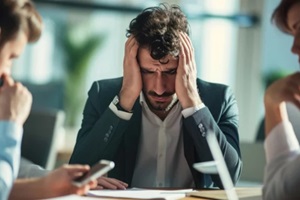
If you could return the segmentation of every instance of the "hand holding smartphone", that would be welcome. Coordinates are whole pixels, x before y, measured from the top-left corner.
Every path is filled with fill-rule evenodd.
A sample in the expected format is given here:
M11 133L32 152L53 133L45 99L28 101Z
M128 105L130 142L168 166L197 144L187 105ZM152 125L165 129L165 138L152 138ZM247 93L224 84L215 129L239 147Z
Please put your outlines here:
M105 174L109 171L114 168L115 165L113 161L105 160L100 160L99 162L92 166L90 170L86 173L80 177L76 178L73 182L73 184L79 187L80 187L88 183L93 180L95 180Z

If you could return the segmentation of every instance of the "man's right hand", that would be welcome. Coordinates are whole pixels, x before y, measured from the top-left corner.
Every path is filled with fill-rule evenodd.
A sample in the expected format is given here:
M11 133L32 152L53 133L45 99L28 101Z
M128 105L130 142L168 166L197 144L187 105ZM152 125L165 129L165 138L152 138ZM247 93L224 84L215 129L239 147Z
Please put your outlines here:
M13 121L21 125L22 126L26 120L29 114L31 108L32 100L32 96L31 94L26 87L25 87L20 83L15 83L11 77L7 75L2 76L3 80L3 84L1 88L0 86L0 120L6 120Z
M142 89L142 81L140 69L139 65L137 61L137 54L139 46L133 35L131 35L127 40L125 46L125 53L123 63L123 75L124 73L122 87L119 95L121 107L128 111L131 111L135 102L139 95Z

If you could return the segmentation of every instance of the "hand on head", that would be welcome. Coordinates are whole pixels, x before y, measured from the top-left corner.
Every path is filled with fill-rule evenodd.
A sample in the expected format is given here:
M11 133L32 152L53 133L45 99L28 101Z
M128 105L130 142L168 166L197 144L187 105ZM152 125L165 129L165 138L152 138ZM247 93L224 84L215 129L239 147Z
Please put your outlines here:
M266 106L270 107L277 108L284 102L290 102L294 104L300 109L300 72L298 72L281 79L276 81L267 88L264 99Z
M300 110L300 72L298 72L276 81L268 87L265 93L264 99L266 118L265 132L267 136L275 126L283 121L288 121L288 116L285 102L290 102L296 105Z
M175 88L177 96L183 108L193 107L198 105L201 104L201 100L199 96L196 81L197 77L197 73L196 64L194 56L194 49L192 45L192 43L189 37L186 33L180 32L180 47L179 60L176 77Z
M122 107L126 110L131 111L134 104L140 93L142 89L142 80L141 76L140 69L137 59L137 55L138 49L139 47L137 42L133 35L131 35L127 40L125 46L125 53L123 63L123 74L124 74L122 87L119 95L120 97L120 103Z
M14 80L8 75L4 74L3 76L2 74L3 84L0 88L0 120L8 120L13 121L21 125L22 126L26 120L29 114L31 108L32 100L32 96L28 89L18 82L14 82Z

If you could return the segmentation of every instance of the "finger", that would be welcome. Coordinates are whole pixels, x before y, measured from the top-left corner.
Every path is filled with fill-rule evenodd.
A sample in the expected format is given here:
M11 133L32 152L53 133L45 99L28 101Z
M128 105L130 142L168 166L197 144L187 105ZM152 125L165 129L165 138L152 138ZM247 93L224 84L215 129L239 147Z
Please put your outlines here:
M193 47L190 37L186 34L188 33L182 33L182 37L186 46L187 51L186 55L187 53L187 58L189 63L192 63L192 67L195 71L196 70L196 66L194 56L194 47Z
M83 195L87 193L90 189L89 185L85 185L81 187L76 189L76 192L73 192L78 195Z
M139 47L137 42L135 38L133 38L128 45L128 52L130 56L130 57L135 58L137 56L137 52L138 48Z
M182 52L184 56L186 58L186 62L188 59L188 55L187 46L186 42L183 37L183 33L180 33L179 38L180 36L180 43L182 46Z
M185 37L183 33L181 31L180 36L180 38L182 46L183 46L184 54L186 58L186 63L187 63L191 60L190 55L190 54L187 42L184 37Z
M98 179L98 185L100 185L104 187L104 188L113 189L126 189L126 187L116 179L106 178L102 178L104 179Z
M5 87L5 85L9 86L13 86L14 85L14 81L11 76L10 76L7 74L3 74L2 76L3 80L3 84Z
M110 183L105 180L101 179L103 180L98 180L98 185L102 186L103 188L116 190L117 188L118 187Z
M300 101L296 99L294 99L289 102L293 103L299 110L300 108Z
M121 186L123 188L124 187L128 187L128 184L117 179L111 178L106 178L106 180L112 184L113 184L119 187Z
M198 74L197 73L197 69L195 59L194 47L193 47L190 37L186 34L188 33L182 33L183 38L185 42L187 50L187 64L191 65L190 66L190 68L189 68L194 75Z
M186 63L186 59L184 47L182 42L180 42L180 46L179 59L178 67L177 71L180 72L178 71L183 70L183 65L184 67Z
M109 182L117 182L121 183L125 185L129 185L128 184L120 180L113 178L105 177L101 177L98 179L103 179Z
M299 99L300 95L300 87L299 83L298 83L294 81L290 81L286 87L288 87L284 90L290 95L287 96L291 96L291 98Z
M104 189L102 186L98 185L94 188L91 189L96 190L100 190ZM97 184L98 184L98 183L97 182Z
M93 180L88 183L88 184L90 188L95 188L99 185L98 184L97 180Z
M192 44L191 40L187 33L183 33L184 37L185 40L188 45L189 48L191 53L193 54L194 52L194 48Z
M126 52L129 52L130 50L134 45L136 41L133 35L131 35L126 42L125 47Z
M58 169L63 169L67 171L70 176L74 178L82 175L86 172L88 172L90 169L91 168L87 165L65 165L61 168Z

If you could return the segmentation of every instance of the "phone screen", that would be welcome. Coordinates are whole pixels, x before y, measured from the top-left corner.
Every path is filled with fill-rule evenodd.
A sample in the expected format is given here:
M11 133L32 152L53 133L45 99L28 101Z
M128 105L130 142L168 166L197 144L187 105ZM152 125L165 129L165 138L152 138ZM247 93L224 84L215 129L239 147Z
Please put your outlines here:
M81 176L77 178L73 181L75 185L79 185L80 186L88 183L89 181L94 180L101 176L105 174L109 171L114 168L114 162L105 160L101 160L101 161L91 167L91 168L88 172Z
M3 84L3 79L4 78L0 77L0 88Z

